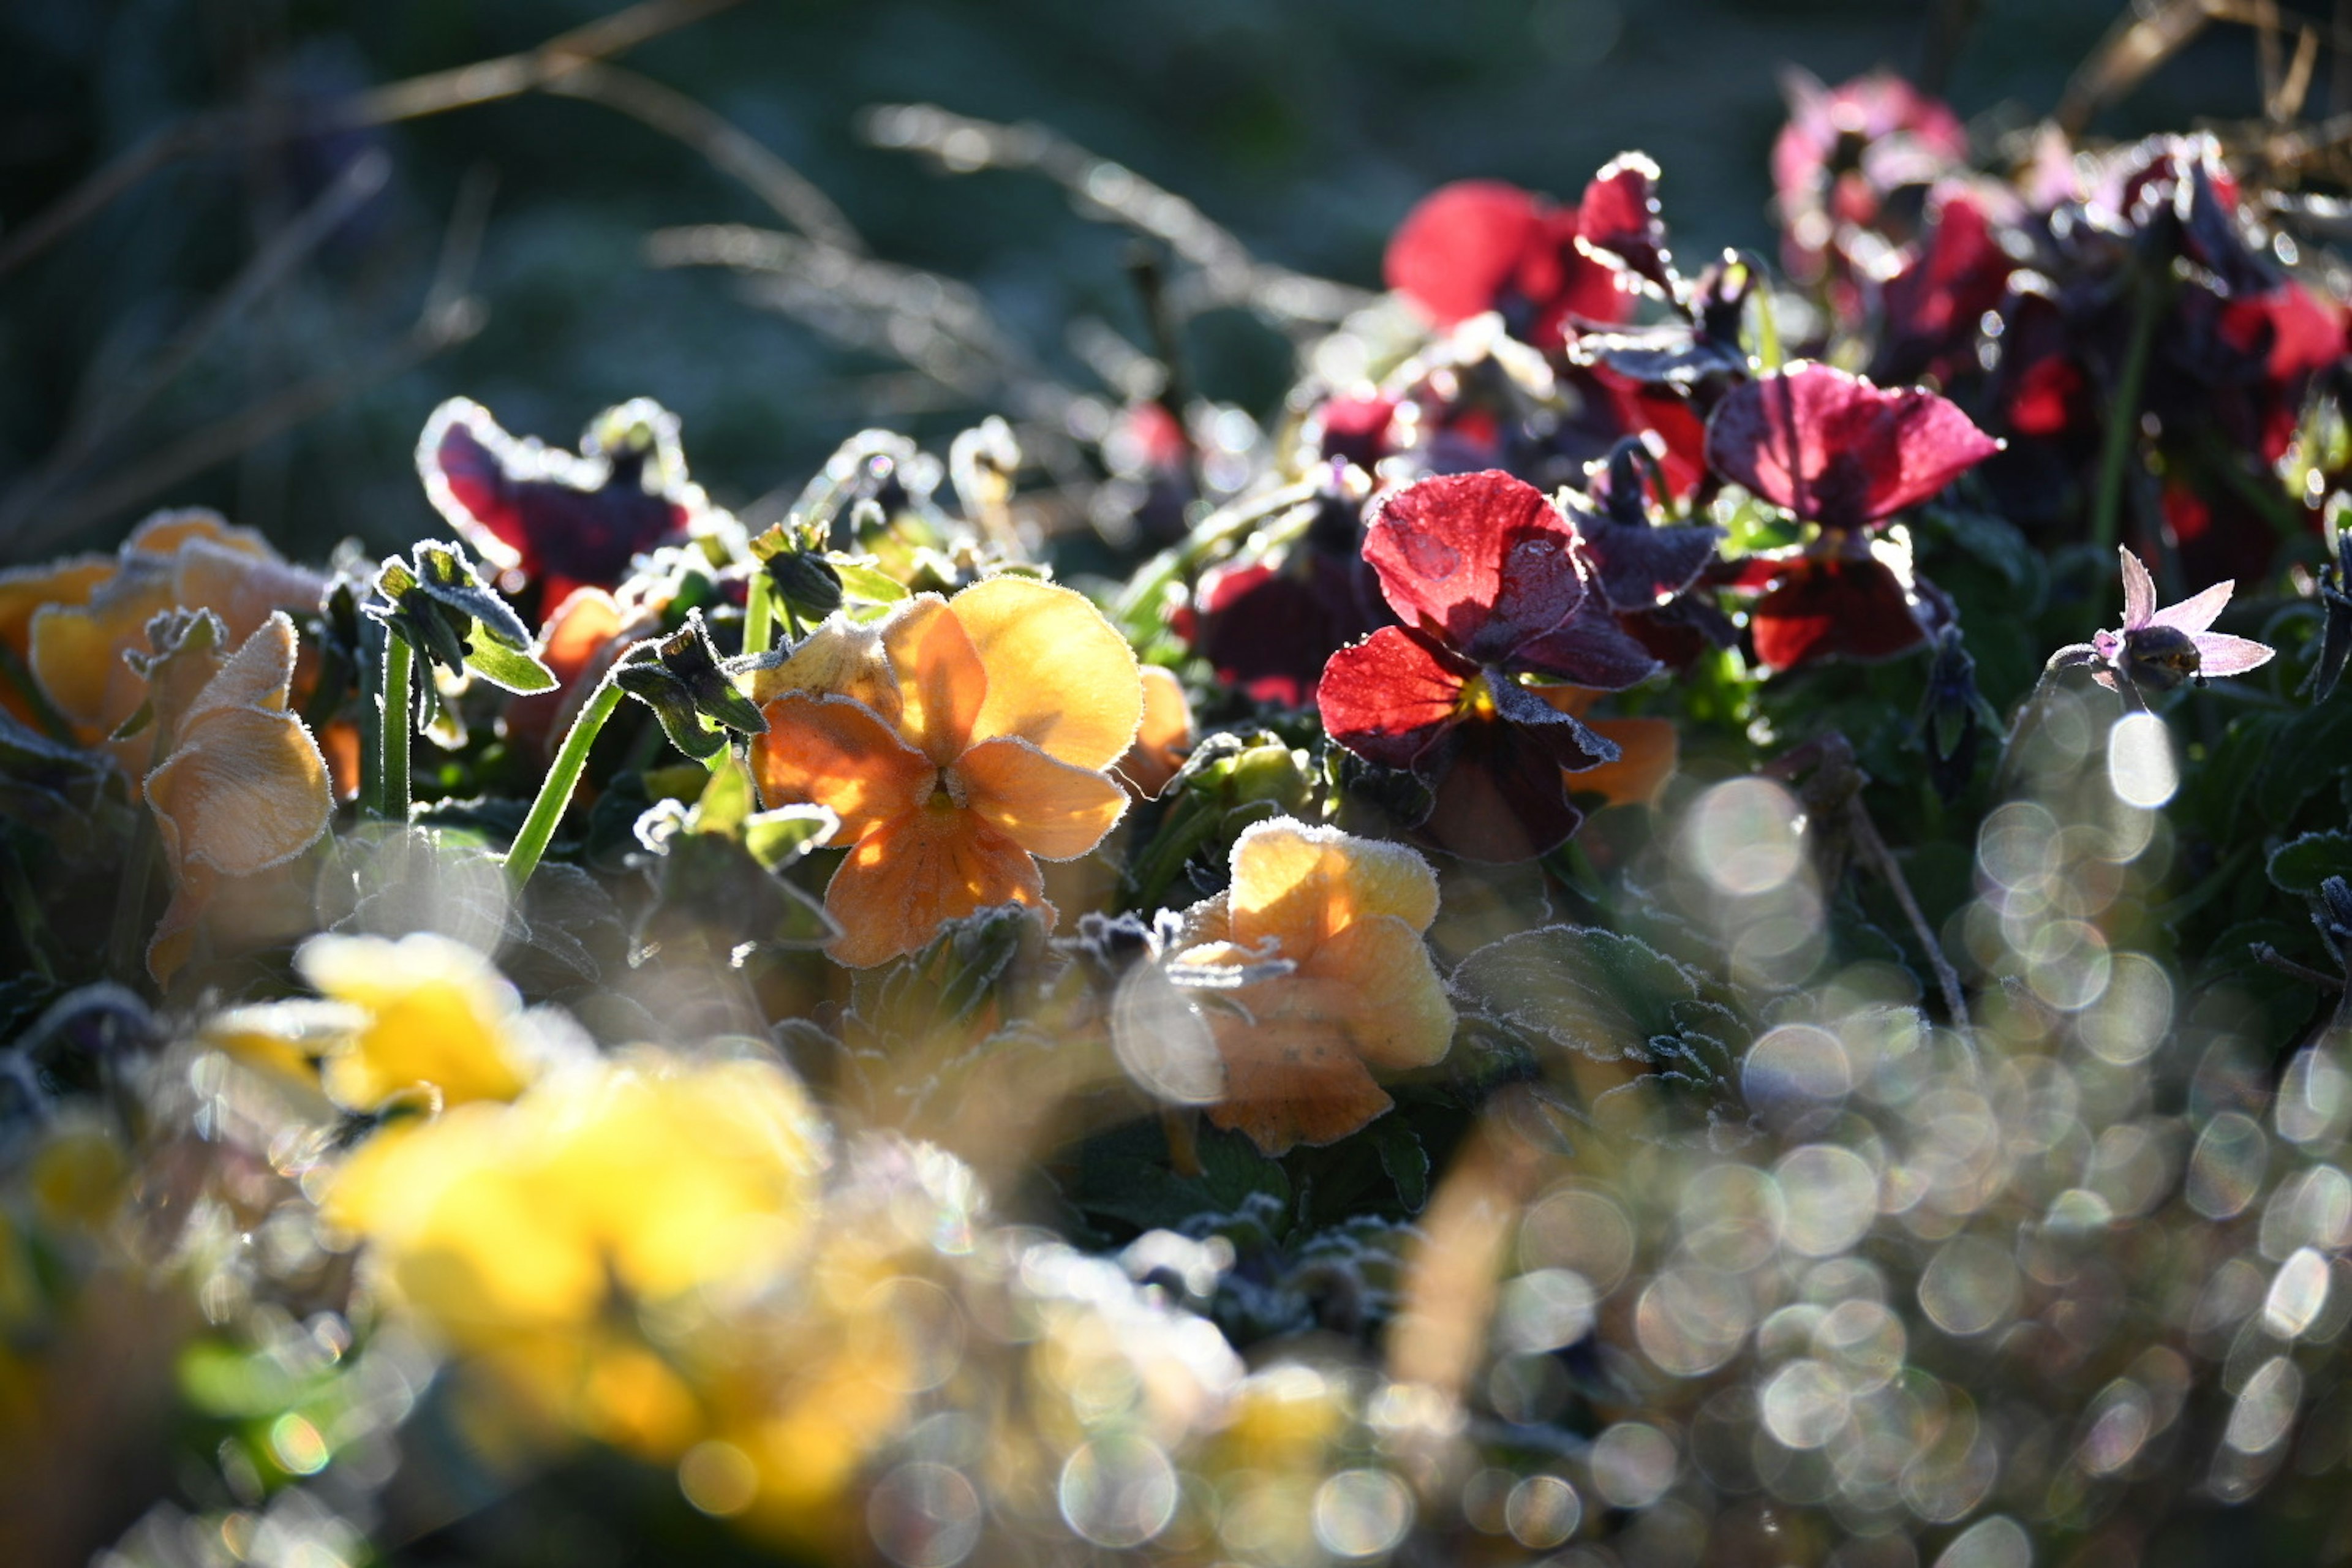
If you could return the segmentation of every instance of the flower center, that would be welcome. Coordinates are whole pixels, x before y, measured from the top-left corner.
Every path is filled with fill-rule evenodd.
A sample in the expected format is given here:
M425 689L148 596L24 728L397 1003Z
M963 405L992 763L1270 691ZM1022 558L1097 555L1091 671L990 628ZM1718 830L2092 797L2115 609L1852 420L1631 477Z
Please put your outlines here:
M1457 720L1492 720L1496 716L1497 708L1487 673L1481 671L1466 679L1455 700L1454 711Z
M936 775L932 791L923 803L929 810L943 813L963 809L968 804L968 790L952 766L940 768Z

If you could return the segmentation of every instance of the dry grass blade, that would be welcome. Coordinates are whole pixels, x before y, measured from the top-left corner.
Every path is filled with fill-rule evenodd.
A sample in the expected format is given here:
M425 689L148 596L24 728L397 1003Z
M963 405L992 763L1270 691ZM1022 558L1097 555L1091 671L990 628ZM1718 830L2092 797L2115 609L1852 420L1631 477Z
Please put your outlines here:
M1033 172L1051 179L1072 195L1081 214L1109 219L1161 242L1201 274L1202 288L1172 294L1173 300L1194 310L1244 303L1283 323L1332 323L1370 301L1371 294L1256 260L1237 238L1181 197L1045 128L1031 125L1008 126L957 114L935 105L877 105L861 117L864 134L877 146L925 153L950 173L965 174L991 168Z
M2053 118L2071 135L2079 134L2099 110L2126 96L2193 38L2214 18L2216 7L2208 0L2137 0L2129 11L2116 22L2072 77Z
M545 86L569 72L730 7L737 0L646 0L530 49L386 85L302 116L235 109L212 111L167 126L122 153L0 245L0 278L37 256L158 170L175 161L231 145L415 119L513 97Z

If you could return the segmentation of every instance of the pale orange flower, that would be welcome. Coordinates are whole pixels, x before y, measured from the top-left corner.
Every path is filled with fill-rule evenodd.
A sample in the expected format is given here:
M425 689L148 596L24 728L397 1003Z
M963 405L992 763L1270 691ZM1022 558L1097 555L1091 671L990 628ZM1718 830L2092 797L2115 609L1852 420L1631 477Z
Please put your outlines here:
M1392 1106L1370 1071L1429 1066L1447 1054L1456 1018L1423 940L1438 910L1437 883L1429 863L1411 849L1280 817L1247 827L1232 847L1230 889L1185 912L1185 945L1171 963L1223 966L1286 960L1293 971L1223 993L1244 1011L1213 1007L1208 1015L1227 1077L1223 1098L1207 1113L1213 1124L1244 1132L1266 1154L1279 1154L1297 1143L1325 1144L1357 1131Z
M1142 723L1133 743L1113 770L1138 798L1155 799L1180 769L1194 740L1192 720L1181 682L1173 672L1157 665L1141 668L1144 700Z
M33 681L29 661L31 624L35 615L46 605L75 606L86 604L92 594L114 574L117 563L111 555L86 554L58 562L0 572L0 645L7 663L5 678L0 679L0 710L29 723L35 711L20 684Z
M323 577L284 562L257 531L229 524L208 510L160 512L139 524L100 579L89 560L68 564L59 597L29 609L26 637L26 664L44 693L85 746L101 744L147 698L143 679L125 664L122 654L142 650L147 621L168 608L211 609L223 620L232 641L250 637L277 609L314 609L325 584ZM112 747L134 779L142 769L146 742L142 739Z
M1606 805L1654 805L1679 764L1678 733L1671 721L1650 717L1587 719L1588 712L1603 694L1587 688L1567 685L1534 687L1533 690L1555 709L1586 721L1592 731L1619 744L1621 754L1618 760L1564 775L1573 795L1599 795Z
M1121 637L1081 595L1035 579L1003 575L967 587L951 600L921 595L871 627L828 620L780 668L759 673L751 688L772 727L752 747L759 784L769 805L809 802L833 808L850 852L827 888L826 907L842 931L827 950L843 963L869 966L921 947L947 920L1012 900L1046 911L1037 859L1072 859L1092 851L1125 812L1128 795L1103 773L1129 749L1141 719L1143 694L1136 660Z
M158 683L154 722L169 743L168 753L143 781L173 886L173 900L148 949L148 966L158 981L165 981L187 959L197 925L226 879L247 879L293 861L325 835L334 807L326 763L311 733L287 708L298 647L292 622L282 613L272 615L198 687L193 680Z

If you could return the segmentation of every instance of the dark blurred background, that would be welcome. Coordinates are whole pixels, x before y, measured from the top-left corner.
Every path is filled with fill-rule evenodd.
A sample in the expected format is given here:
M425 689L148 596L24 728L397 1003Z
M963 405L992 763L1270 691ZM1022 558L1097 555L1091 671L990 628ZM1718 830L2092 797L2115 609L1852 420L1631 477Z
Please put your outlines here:
M775 212L692 148L604 103L533 93L374 129L224 144L165 164L0 282L0 563L110 543L152 505L209 503L311 555L348 534L383 550L436 527L410 464L417 429L445 395L475 395L512 428L569 446L595 409L643 393L680 412L695 475L729 504L801 479L848 432L881 421L936 437L984 410L754 302L727 272L649 267L644 237L663 226L730 222L778 226ZM1094 317L1133 343L1149 340L1125 264L1132 237L1081 216L1047 180L994 170L960 178L860 136L860 110L881 101L932 101L974 117L1042 123L1186 197L1271 263L1373 288L1387 231L1434 184L1485 174L1573 196L1598 163L1629 146L1655 155L1678 252L1771 244L1766 153L1782 113L1778 71L1795 65L1832 81L1880 64L1930 76L1986 138L2046 112L2120 9L2115 0L1889 4L1882 0L748 0L614 58L753 138L830 196L875 257L966 281L1050 378L1099 391L1067 328ZM592 0L414 0L367 5L280 0L6 0L0 4L0 244L118 154L206 110L279 113L532 46L608 13ZM2111 135L2254 112L2257 78L2249 35L2214 28L2092 127ZM1229 310L1192 321L1183 341L1201 393L1263 411L1293 374L1290 344L1257 320ZM486 214L464 288L487 311L475 336L427 354L412 331L466 211ZM289 245L288 226L371 153L387 159L385 182L310 249ZM273 244L296 253L281 270L253 264Z

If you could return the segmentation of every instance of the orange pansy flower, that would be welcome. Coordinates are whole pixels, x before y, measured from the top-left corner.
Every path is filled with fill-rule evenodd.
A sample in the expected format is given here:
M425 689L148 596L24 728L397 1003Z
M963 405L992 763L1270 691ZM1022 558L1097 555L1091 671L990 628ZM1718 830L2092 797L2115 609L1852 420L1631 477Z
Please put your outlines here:
M1194 740L1192 721L1181 681L1172 671L1154 665L1141 668L1144 700L1141 726L1132 745L1113 770L1138 798L1155 799L1180 769Z
M1247 1011L1211 1010L1211 1023L1226 1071L1225 1097L1208 1112L1216 1126L1242 1131L1266 1154L1279 1154L1297 1143L1326 1144L1358 1130L1391 1107L1369 1069L1426 1067L1449 1050L1456 1017L1422 938L1438 910L1437 879L1426 860L1410 849L1280 817L1250 826L1232 847L1230 889L1186 911L1185 941L1172 963L1225 965L1287 960L1293 972L1223 993Z
M99 745L146 700L143 679L123 661L123 653L142 650L148 620L169 608L211 609L222 619L232 641L251 637L276 609L315 609L325 584L320 575L284 562L257 531L229 524L208 510L157 512L136 528L101 578L86 560L59 570L78 574L59 581L60 596L28 610L25 663L47 697L85 745ZM143 740L114 748L134 777L145 757Z
M1670 721L1650 718L1611 718L1588 721L1592 731L1619 744L1619 760L1565 774L1570 792L1576 795L1599 795L1606 805L1654 805L1679 764L1678 733ZM1575 685L1534 686L1530 689L1557 710L1583 720L1603 693Z
M144 778L145 797L157 823L174 895L148 950L149 971L164 982L187 957L198 921L226 879L249 878L294 860L325 834L334 807L325 761L307 727L287 709L298 647L292 622L282 613L272 615L190 696L177 680L157 684L155 722L171 744L167 757Z
M814 802L835 811L850 852L827 888L826 907L842 932L827 950L844 964L872 965L923 946L947 920L1011 900L1053 910L1044 900L1037 859L1072 859L1091 851L1125 813L1127 794L1103 773L1129 749L1141 718L1143 695L1136 660L1121 637L1081 595L1027 577L1002 576L973 584L949 600L920 595L870 628L829 619L780 668L755 675L752 689L772 727L752 747L757 779L768 805Z

